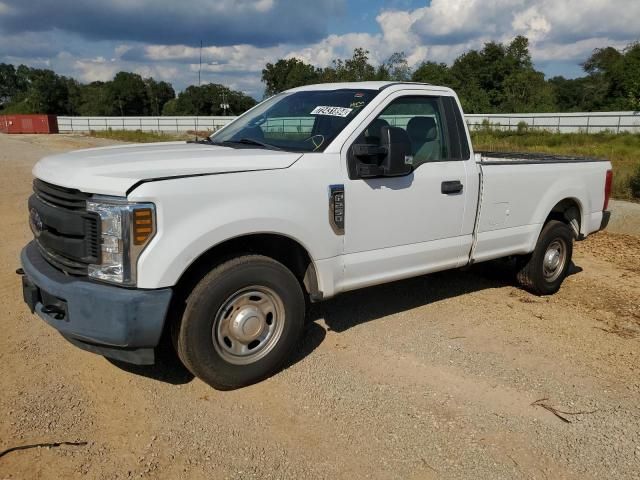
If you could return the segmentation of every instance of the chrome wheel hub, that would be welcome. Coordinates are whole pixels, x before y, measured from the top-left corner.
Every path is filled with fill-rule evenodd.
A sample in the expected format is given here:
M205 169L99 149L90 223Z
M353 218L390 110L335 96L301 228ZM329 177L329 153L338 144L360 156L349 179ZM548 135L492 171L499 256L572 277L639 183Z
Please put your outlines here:
M560 262L560 252L557 250L551 250L553 251L548 251L545 258L545 267L550 270L555 270L558 266Z
M545 253L543 263L543 270L544 276L547 281L555 281L562 273L564 269L566 261L566 253L567 249L564 240L559 239L552 242Z
M270 352L277 343L282 333L284 325L284 306L282 300L273 290L262 286L253 286L239 291L230 296L223 304L216 314L213 324L212 337L214 348L227 362L235 364L247 364L252 363L262 358Z
M229 333L235 338L243 342L248 343L258 338L264 329L266 324L264 316L256 306L248 306L241 309L232 319L229 326Z

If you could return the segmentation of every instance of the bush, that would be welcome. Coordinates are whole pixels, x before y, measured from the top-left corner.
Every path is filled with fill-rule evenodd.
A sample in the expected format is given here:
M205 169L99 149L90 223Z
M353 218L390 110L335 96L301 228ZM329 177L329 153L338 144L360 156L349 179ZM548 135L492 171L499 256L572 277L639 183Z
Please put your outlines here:
M635 171L632 175L629 180L629 184L632 196L637 199L640 199L640 165L638 165Z
M526 121L519 121L517 125L517 134L523 135L527 133L528 133L529 127Z

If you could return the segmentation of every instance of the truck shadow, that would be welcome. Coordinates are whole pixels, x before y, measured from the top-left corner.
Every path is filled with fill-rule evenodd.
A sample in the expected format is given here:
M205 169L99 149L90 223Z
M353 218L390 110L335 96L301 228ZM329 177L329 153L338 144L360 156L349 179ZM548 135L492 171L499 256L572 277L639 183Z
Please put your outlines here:
M129 373L140 376L149 378L173 385L182 385L190 382L194 379L194 375L182 364L172 347L162 345L156 349L155 365L136 365L104 357L108 362L120 369Z
M505 262L490 262L474 266L464 271L454 270L436 273L344 293L324 302L312 304L309 312L304 336L302 341L284 368L288 368L301 361L315 350L326 338L326 330L316 321L322 318L329 329L338 333L343 332L355 326L432 303L483 290L511 286L517 286L512 266ZM195 377L181 363L167 339L166 339L156 351L156 363L152 365L134 365L114 360L106 359L115 366L130 373L154 379L166 383L177 385L189 383ZM582 268L571 263L568 274L573 275L581 272Z
M308 320L312 322L323 318L329 329L338 332L343 332L355 326L387 316L399 313L432 303L483 290L510 286L517 287L513 266L505 261L496 261L476 265L468 269L444 271L382 285L370 287L342 294L324 302L312 305ZM580 273L583 269L572 262L569 267L568 276Z

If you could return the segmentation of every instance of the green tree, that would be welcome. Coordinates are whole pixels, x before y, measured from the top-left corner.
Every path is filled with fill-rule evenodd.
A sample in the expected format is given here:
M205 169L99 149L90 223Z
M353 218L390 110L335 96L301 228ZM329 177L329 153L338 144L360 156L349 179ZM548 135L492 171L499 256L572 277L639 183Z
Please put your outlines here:
M584 78L585 100L584 110L624 110L631 109L636 110L640 108L640 43L636 42L629 45L622 51L609 47L594 50L592 54L581 66L588 75Z
M21 78L18 74L14 66L10 64L0 63L0 110L1 110L11 103L11 102L16 96L25 91L27 86L24 78Z
M529 52L528 39L519 35L508 44L487 42L481 51L471 50L458 57L454 62L450 70L454 78L453 82L465 108L470 113L546 111L554 108L554 96L544 79L544 75L534 69Z
M440 63L429 61L420 64L416 70L412 74L411 79L416 82L428 83L430 84L450 87L455 89L458 85L456 80L449 67L444 63Z
M584 106L588 103L588 98L586 94L586 78L567 79L561 76L556 76L546 81L554 98L554 103L558 111L565 112L590 110Z
M640 42L636 42L627 47L624 52L624 57L622 61L622 70L624 73L621 83L621 93L627 100L627 107L636 110L640 110Z
M353 56L342 63L339 75L343 81L362 81L373 80L375 77L376 71L374 66L369 63L369 51L362 48L355 48L353 54Z
M385 65L381 65L378 69L369 62L369 51L362 48L355 48L352 57L347 59L335 59L329 67L319 70L319 81L323 83L330 82L349 82L378 80L388 80L391 74Z
M173 98L165 103L162 109L162 115L165 116L174 116L178 114L177 112L178 106L178 100L177 98Z
M505 78L503 85L502 101L500 105L500 111L519 113L537 111L537 112L552 111L555 105L552 87L546 83L542 72L538 72L530 68L515 71Z
M256 104L255 100L241 92L229 89L230 88L217 84L206 84L201 86L190 86L184 91L179 94L175 102L170 101L163 110L163 114L168 115L222 115L226 113L228 115L239 115ZM221 105L226 102L230 108L225 112Z
M79 115L86 116L102 116L117 115L114 110L109 94L108 83L98 81L85 85L83 85L80 91L80 104L78 110Z
M262 72L262 81L266 84L265 95L270 96L285 90L299 86L315 83L320 80L318 69L296 58L280 59L274 64L268 62Z
M395 52L384 62L380 66L378 72L383 72L382 74L378 73L377 79L380 80L407 81L411 79L411 69L409 66L408 61L404 52Z
M175 92L171 84L163 81L158 82L152 78L144 79L148 100L150 114L154 116L161 115L164 107L167 102L175 98Z
M82 90L84 86L76 80L71 78L65 78L66 87L67 89L66 110L69 115L80 115L80 110L82 103Z
M128 72L120 72L115 75L114 80L107 84L107 93L112 110L114 114L122 116L133 115L148 115L150 111L149 100L145 83L141 76L137 74Z
M9 89L11 96L10 100L3 108L4 113L68 113L68 97L67 78L56 75L53 71L46 69L34 69L21 65L15 70L14 87L13 92ZM10 69L6 70L10 75Z

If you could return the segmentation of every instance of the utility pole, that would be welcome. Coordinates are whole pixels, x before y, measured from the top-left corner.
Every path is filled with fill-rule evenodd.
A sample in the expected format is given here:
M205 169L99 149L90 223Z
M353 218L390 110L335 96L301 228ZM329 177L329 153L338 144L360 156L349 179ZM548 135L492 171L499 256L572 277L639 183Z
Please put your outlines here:
M227 103L226 96L226 92L223 92L222 95L222 102L220 105L223 111L223 115L225 116L227 115L227 111L230 107L231 106Z
M198 142L198 123L200 111L200 102L199 98L196 98L197 102L196 108L195 129L195 141ZM200 39L199 61L198 80L198 88L201 84L201 77L202 57L202 53L203 41Z
M201 39L200 43L199 60L198 83L198 86L202 85L201 84L201 76L202 56L202 52L203 42Z

